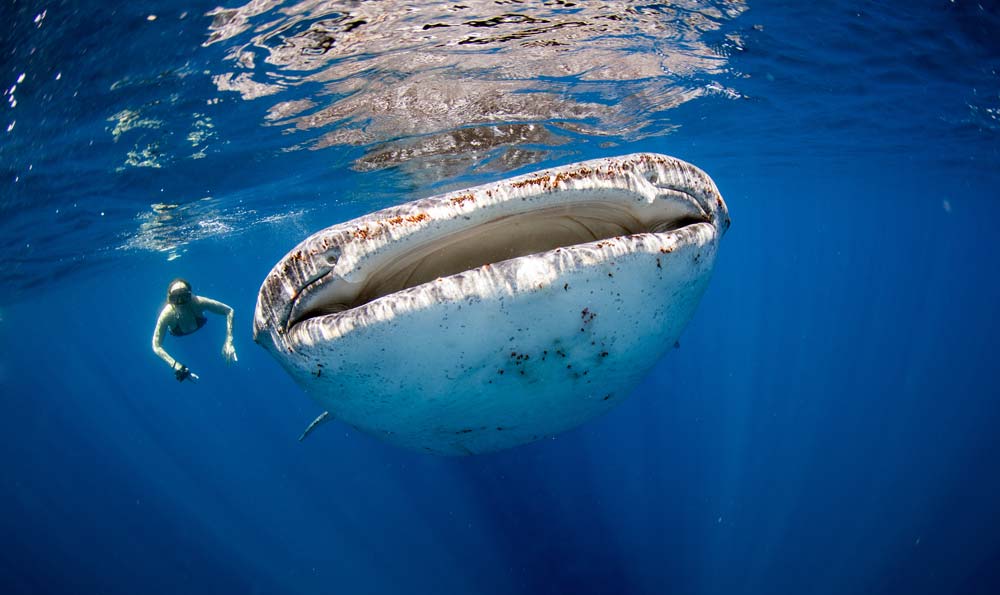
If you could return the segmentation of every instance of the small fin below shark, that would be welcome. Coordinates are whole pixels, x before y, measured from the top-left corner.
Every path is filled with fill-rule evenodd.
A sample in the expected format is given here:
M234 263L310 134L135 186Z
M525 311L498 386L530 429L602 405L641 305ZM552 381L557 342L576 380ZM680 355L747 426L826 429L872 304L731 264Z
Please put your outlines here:
M302 441L318 426L332 418L329 413L329 411L325 411L311 422L300 436L297 441Z

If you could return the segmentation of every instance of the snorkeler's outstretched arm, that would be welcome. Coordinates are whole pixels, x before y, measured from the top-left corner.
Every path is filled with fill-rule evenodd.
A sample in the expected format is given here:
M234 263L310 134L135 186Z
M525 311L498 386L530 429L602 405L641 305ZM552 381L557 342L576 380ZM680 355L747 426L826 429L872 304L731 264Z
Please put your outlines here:
M161 311L156 324L152 341L152 346L154 353L166 362L174 372L178 381L189 380L195 381L199 377L170 355L162 346L163 338L169 325L171 316L171 311L169 307L164 307Z
M222 349L223 355L228 362L234 362L238 360L233 343L233 334L234 310L229 306L216 300L199 296L197 299L202 308L219 315L225 315L227 320L226 334L226 338Z

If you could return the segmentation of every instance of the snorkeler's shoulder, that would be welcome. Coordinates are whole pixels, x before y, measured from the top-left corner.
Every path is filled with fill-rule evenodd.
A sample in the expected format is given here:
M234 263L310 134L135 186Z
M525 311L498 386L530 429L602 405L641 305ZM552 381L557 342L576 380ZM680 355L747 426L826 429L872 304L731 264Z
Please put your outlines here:
M157 335L162 336L171 327L176 323L178 317L177 310L174 306L168 303L161 310L157 319L156 330Z
M176 307L169 303L166 303L162 308L158 317L160 321L167 321L171 320L176 317Z
M231 309L228 305L210 298L200 296L196 296L194 302L200 310L207 310L214 313L224 315L228 313Z

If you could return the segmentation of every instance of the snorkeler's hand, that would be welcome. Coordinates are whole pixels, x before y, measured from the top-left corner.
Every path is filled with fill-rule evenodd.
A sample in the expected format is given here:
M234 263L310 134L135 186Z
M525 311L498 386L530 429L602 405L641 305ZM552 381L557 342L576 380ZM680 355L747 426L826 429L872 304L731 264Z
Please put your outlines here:
M187 367L183 365L178 362L174 369L176 379L180 382L187 380L196 381L199 377L188 369Z
M228 363L232 363L238 361L237 355L234 347L231 340L227 340L224 345L222 350L222 354Z

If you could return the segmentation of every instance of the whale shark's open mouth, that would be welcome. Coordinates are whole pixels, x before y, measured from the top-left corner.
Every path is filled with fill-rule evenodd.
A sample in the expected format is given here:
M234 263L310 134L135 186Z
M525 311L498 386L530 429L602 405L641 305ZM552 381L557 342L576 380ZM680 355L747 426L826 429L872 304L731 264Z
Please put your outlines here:
M345 307L352 308L392 293L460 272L520 257L612 238L643 233L662 233L700 222L709 222L709 217L702 213L655 212L656 208L640 209L649 205L642 203L617 202L607 199L546 208L542 207L520 214L505 216L441 238L373 270L355 300Z
M502 215L485 223L458 230L394 257L388 257L372 264L363 283L351 283L342 279L319 279L308 287L307 293L301 293L293 306L289 327L305 319L355 308L371 301L439 278L525 256L640 233L665 233L693 224L710 222L710 216L697 210L694 199L678 203L659 202L652 204L637 202L635 195L603 193L599 199L587 202L577 202L554 207L540 206L529 211L512 215Z
M644 234L672 234L697 225L728 226L728 214L710 179L695 167L663 156L642 154L623 158L577 164L573 169L559 168L388 209L318 232L286 257L268 279L280 280L269 293L267 281L260 296L270 298L259 304L257 331L262 327L261 313L281 335L299 324L320 317L347 313L370 303L439 279L526 257L556 251L588 250L600 244Z

